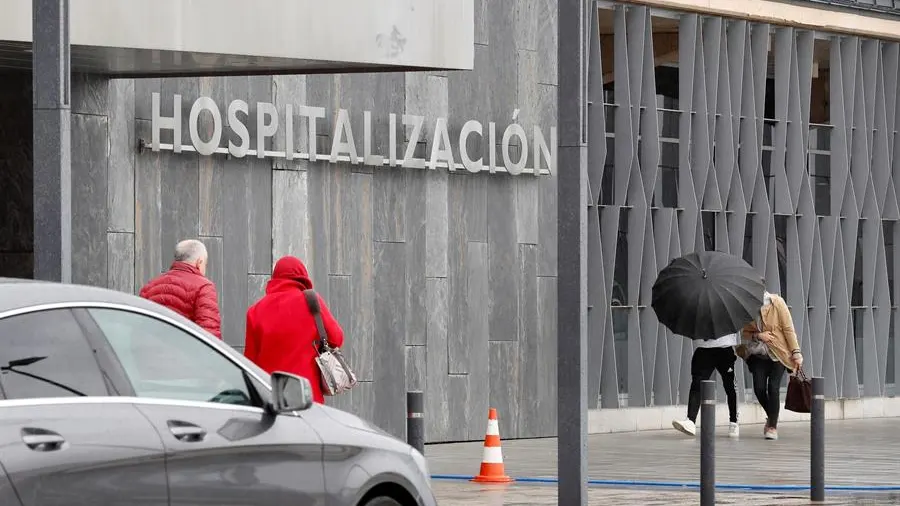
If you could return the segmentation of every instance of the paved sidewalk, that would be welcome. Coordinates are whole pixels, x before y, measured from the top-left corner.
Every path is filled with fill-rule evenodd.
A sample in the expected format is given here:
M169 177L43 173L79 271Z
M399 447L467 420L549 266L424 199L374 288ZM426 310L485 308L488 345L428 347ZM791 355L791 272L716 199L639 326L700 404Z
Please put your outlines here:
M691 438L672 430L595 435L589 436L589 475L590 479L640 481L697 482L699 478L699 438ZM767 441L762 438L762 425L743 425L740 440L728 439L726 427L719 428L716 444L716 474L718 484L809 485L809 423L785 423L779 425L780 441ZM826 422L826 485L900 485L900 419L847 420ZM555 477L557 460L556 438L503 441L503 452L507 474L516 477ZM477 474L482 456L482 443L428 445L426 451L432 474L472 475ZM794 491L790 494L803 496L809 492ZM900 504L899 498L890 504Z
M557 504L557 490L555 486L535 485L483 485L435 480L432 485L441 506L500 506L553 505ZM615 506L630 505L653 506L696 506L699 502L699 491L674 491L635 489L614 489L594 487L589 490L589 504L593 506ZM765 506L772 505L785 506L806 505L811 504L807 495L799 494L782 495L778 494L757 494L717 492L716 504L742 506ZM829 497L825 505L895 505L900 503L900 496L882 494L874 496L854 496L839 495Z

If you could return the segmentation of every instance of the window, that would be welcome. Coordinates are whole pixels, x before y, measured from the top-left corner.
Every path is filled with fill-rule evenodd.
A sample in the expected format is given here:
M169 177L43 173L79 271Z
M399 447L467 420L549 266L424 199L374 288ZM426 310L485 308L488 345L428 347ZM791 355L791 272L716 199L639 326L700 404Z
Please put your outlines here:
M894 256L895 252L894 247L894 241L895 221L882 220L882 226L884 241L884 251L886 260L890 302L892 307L896 305L894 290Z
M615 358L617 375L618 389L619 394L626 394L629 392L628 385L628 358L629 336L629 308L625 307L613 307L611 312L612 316L614 336Z
M679 160L679 143L668 140L661 140L660 149L660 174L654 199L661 207L678 208Z
M860 220L857 230L856 248L854 253L855 259L853 283L851 287L851 306L857 307L866 305L864 301L863 292L863 272L866 267L863 263L864 259L863 253L865 249L864 221Z
M716 251L716 216L715 212L707 211L702 211L701 216L704 245L705 251Z
M892 309L891 312L890 327L889 331L887 352L888 354L886 370L886 383L896 385L896 361L895 348L896 344L895 333L895 324L896 326L898 316L897 311Z
M192 335L158 319L127 311L91 308L89 312L105 335L123 367L137 395L143 397L244 405L259 405L258 396L242 369L211 347Z
M780 288L782 294L787 294L788 290L787 282L787 237L788 217L783 215L776 215L774 218L776 245L777 263L779 276Z
M615 266L614 264L613 286L611 306L617 306L628 305L629 295L628 291L629 281L628 275L629 267L629 247L628 243L629 213L627 209L621 209L619 216L617 236Z
M745 219L745 226L743 248L742 258L749 264L753 265L753 237L754 215L748 214Z
M10 399L85 396L104 396L109 395L104 378L93 351L79 324L69 309L36 312L0 319L0 387L5 398Z
M599 204L605 206L609 206L614 204L615 187L615 138L607 135L606 140L607 148L603 174L601 180L601 187Z
M831 163L830 140L831 128L826 125L811 125L809 135L808 174L813 192L815 211L817 215L829 215L831 211L831 176L830 167Z
M864 318L865 314L865 309L853 308L851 312L853 327L853 343L856 356L857 377L860 388L864 383L864 352L865 346L864 342L865 336Z

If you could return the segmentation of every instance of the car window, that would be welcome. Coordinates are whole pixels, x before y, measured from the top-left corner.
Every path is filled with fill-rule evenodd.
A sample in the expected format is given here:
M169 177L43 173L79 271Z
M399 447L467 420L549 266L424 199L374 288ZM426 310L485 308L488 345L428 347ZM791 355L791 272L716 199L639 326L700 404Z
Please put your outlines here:
M242 369L219 352L191 334L159 319L128 311L111 309L89 308L89 312L105 336L122 365L137 396L154 398L221 403L241 405L256 405L258 397L248 382L248 378Z
M7 399L85 396L104 396L109 395L101 370L94 356L94 352L81 327L69 309L60 309L34 312L0 319L0 388Z

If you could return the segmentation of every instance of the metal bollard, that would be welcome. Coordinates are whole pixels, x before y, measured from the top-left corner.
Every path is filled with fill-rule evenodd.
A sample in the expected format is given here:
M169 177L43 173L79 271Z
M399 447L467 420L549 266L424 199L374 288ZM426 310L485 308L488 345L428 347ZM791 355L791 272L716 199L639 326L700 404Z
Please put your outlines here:
M811 480L810 501L815 502L825 502L825 412L824 381L823 377L812 377L811 381L812 385L811 430Z
M716 394L715 381L702 381L701 430L701 438L700 447L701 457L700 502L701 506L715 506L715 426Z
M407 443L423 454L424 454L425 433L424 420L424 397L422 391L409 391L407 394Z

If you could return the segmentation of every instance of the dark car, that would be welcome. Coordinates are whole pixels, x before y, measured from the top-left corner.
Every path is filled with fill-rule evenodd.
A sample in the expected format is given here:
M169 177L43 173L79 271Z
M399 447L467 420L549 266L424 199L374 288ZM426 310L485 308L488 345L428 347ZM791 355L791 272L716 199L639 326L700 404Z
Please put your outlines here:
M0 278L0 505L41 506L177 506L434 505L426 462L420 452L354 415L312 402L309 381L283 372L268 375L223 342L166 308L130 295L99 288Z

